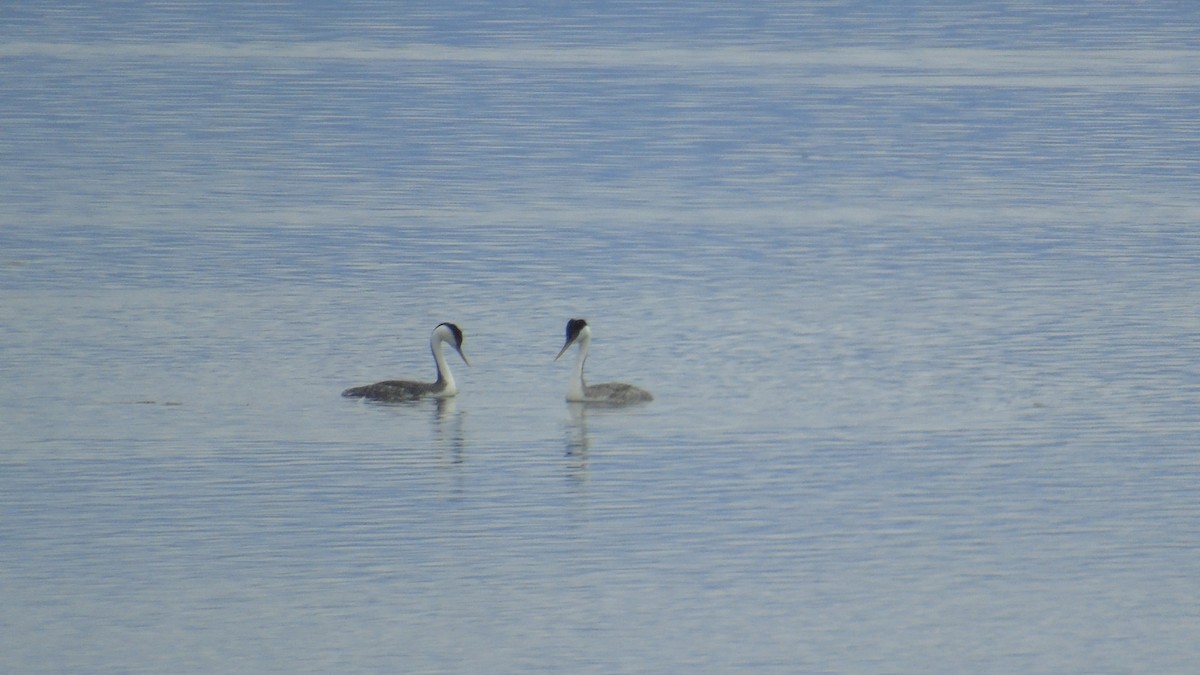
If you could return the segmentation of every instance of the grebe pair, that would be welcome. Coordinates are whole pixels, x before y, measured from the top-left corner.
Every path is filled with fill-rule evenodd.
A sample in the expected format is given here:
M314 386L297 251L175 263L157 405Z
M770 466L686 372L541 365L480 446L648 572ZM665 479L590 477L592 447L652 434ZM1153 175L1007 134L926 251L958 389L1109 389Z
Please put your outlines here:
M460 328L452 323L442 323L435 328L431 336L430 343L437 370L437 380L431 383L399 380L391 380L344 390L342 396L384 401L407 401L429 396L440 399L451 398L457 394L457 387L443 353L442 344L449 343L469 367L470 363L462 350L463 334ZM584 319L571 319L566 326L566 340L555 361L574 344L579 344L577 360L568 387L566 399L571 402L622 404L653 400L650 393L633 385L622 383L585 384L583 370L591 340L591 329Z

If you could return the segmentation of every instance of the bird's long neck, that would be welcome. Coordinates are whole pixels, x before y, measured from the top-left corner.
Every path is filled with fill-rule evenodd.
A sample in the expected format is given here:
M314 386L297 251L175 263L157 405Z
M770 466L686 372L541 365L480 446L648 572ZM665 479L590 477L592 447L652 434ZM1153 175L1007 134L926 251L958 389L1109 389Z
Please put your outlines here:
M434 338L431 342L431 349L434 358L437 371L437 383L445 385L442 389L442 393L453 394L456 390L456 385L452 374L446 361L443 351L443 341L439 338Z
M590 343L590 338L584 337L580 342L571 380L569 385L568 398L574 400L583 400L585 396L586 385L583 374L584 367L588 354Z

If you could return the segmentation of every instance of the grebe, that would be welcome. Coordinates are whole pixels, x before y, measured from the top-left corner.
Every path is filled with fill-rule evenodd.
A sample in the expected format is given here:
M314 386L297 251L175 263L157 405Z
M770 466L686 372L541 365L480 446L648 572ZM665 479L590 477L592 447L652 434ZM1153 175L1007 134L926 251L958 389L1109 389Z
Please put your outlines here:
M649 401L653 399L650 393L633 385L617 382L587 385L583 378L583 368L588 355L591 338L591 331L585 319L569 319L566 328L566 341L555 360L562 356L572 344L579 344L578 356L568 387L566 399L571 402L622 404Z
M384 401L407 401L429 396L439 399L453 398L458 392L454 379L443 354L442 343L448 343L455 349L466 364L471 365L462 350L463 334L459 327L452 323L440 323L431 334L430 344L437 370L437 380L433 383L398 380L389 380L345 390L342 395L346 397L353 397Z

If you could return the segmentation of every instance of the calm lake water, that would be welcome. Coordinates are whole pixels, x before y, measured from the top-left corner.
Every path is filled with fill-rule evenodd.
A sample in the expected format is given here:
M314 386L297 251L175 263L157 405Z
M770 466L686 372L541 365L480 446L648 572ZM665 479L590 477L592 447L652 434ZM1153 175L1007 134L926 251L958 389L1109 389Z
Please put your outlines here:
M293 5L25 6L0 12L0 672L733 672L1194 672L1200 658L1200 32L1200 5L1177 3L911 5L684 3L491 7L340 2ZM396 377L434 378L427 336L441 320L462 325L471 368L450 357L461 395L442 404L377 405L340 398L343 388ZM568 317L594 326L590 379L631 381L655 393L650 405L587 410L564 402L570 361L554 362Z

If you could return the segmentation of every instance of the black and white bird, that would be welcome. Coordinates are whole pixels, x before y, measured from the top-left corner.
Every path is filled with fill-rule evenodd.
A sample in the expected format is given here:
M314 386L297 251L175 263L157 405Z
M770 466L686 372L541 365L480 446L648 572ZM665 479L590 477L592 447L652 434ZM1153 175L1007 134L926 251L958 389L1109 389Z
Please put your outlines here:
M567 322L565 343L555 359L556 362L574 343L579 345L577 359L568 386L566 398L569 402L625 404L654 400L652 395L645 390L630 384L615 382L587 385L583 376L584 365L587 358L591 339L591 330L585 319L571 319Z
M424 382L401 380L390 380L348 389L341 394L346 397L361 398L382 401L406 401L419 399L427 396L439 399L447 399L455 396L458 391L455 381L443 353L442 343L450 344L469 367L470 363L462 349L463 333L457 325L448 322L439 324L431 334L430 344L437 370L437 378L435 382Z

